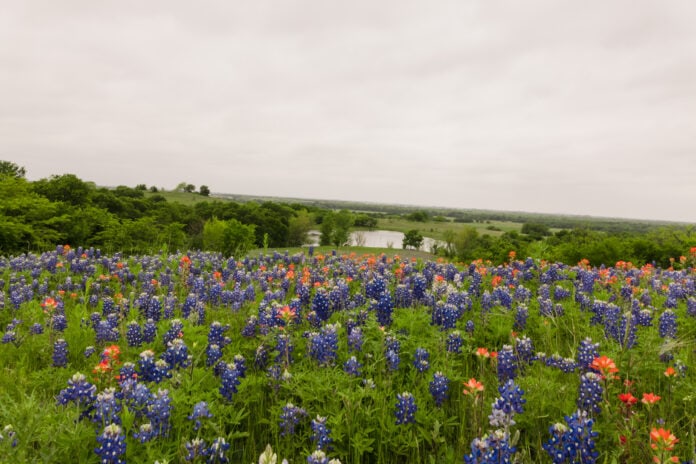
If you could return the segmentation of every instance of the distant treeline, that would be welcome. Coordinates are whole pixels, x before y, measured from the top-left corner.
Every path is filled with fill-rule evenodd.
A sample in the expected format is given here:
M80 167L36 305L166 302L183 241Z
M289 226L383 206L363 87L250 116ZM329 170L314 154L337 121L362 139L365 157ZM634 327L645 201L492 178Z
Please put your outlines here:
M696 245L695 226L591 218L561 217L520 213L473 212L465 210L409 208L402 206L368 204L343 202L269 200L238 197L233 200L208 198L190 205L168 200L165 192L151 193L144 186L105 188L82 180L72 174L56 175L32 182L25 179L25 171L14 163L0 161L0 255L47 251L59 243L99 248L107 252L121 252L133 254L192 249L216 250L237 256L255 248L277 248L299 246L306 242L308 230L320 229L322 244L337 246L344 244L352 227L375 228L380 217L398 216L414 222L414 230L422 227L424 221L459 222L511 221L524 224L520 232L507 232L497 236L480 233L472 226L446 232L444 241L431 252L464 262L480 258L501 262L507 260L510 251L515 251L518 258L529 256L574 264L584 258L595 264L613 265L616 261L653 262L666 267Z

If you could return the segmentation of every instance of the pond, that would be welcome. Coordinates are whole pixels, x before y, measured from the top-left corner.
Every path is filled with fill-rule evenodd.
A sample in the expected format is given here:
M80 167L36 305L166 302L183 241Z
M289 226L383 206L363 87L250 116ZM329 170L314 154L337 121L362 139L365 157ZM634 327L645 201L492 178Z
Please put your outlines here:
M356 246L384 248L390 248L401 249L404 237L403 232L384 230L374 230L370 231L356 231L351 233L349 237L349 245ZM431 251L433 244L441 245L442 242L425 236L420 250ZM310 242L309 245L319 245L320 232L312 229L309 233Z

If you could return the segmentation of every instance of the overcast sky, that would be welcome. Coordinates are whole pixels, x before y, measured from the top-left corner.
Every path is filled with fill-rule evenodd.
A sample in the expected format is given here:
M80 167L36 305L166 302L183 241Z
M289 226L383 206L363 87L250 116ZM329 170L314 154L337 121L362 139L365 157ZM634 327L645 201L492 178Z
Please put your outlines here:
M0 4L0 158L25 166L30 180L68 172L101 185L153 185L170 189L184 181L219 192L505 210L673 220L696 222L696 1L680 1L383 1L125 1L24 0Z

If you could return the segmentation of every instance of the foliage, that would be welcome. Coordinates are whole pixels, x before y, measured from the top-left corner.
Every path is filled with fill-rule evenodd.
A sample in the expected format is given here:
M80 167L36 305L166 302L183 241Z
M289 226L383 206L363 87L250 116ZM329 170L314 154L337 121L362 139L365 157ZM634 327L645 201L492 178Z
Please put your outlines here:
M504 262L475 261L460 265L379 255L280 253L231 256L217 252L163 252L147 255L106 254L94 249L62 246L42 253L0 257L0 328L4 330L0 347L0 460L10 462L98 462L110 446L130 462L183 462L195 451L199 463L213 451L233 462L257 462L263 452L268 460L307 462L308 456L336 458L350 463L457 462L482 456L509 456L509 462L609 462L636 463L694 459L694 356L696 248L681 251L685 256L666 269L642 263L595 267L583 262L571 265L508 256ZM66 367L53 367L57 339L64 339ZM223 229L229 219L211 219L205 224ZM665 313L674 319L674 330L664 331Z
M423 237L418 230L412 229L405 233L402 245L405 250L410 247L416 249L420 249L423 243L424 238Z
M236 256L243 255L254 247L255 235L255 226L251 225L245 225L235 219L230 219L224 221L213 218L205 222L203 230L203 245L205 250L218 251L230 256L232 255Z
M5 177L24 178L26 174L26 169L10 161L0 160L0 177Z

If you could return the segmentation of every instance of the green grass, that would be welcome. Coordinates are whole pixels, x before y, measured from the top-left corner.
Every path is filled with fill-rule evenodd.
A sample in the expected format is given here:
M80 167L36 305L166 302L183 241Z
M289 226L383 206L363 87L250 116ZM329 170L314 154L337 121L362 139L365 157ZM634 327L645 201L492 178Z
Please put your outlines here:
M450 230L457 232L466 228L475 228L479 234L486 235L500 236L505 232L515 231L519 232L523 224L513 222L493 221L470 223L447 222L433 221L422 222L410 221L403 218L385 218L383 219L378 219L377 229L398 231L403 233L414 229L419 231L423 236L432 238L438 240L444 240L444 232ZM491 230L491 228L495 228L500 230Z

